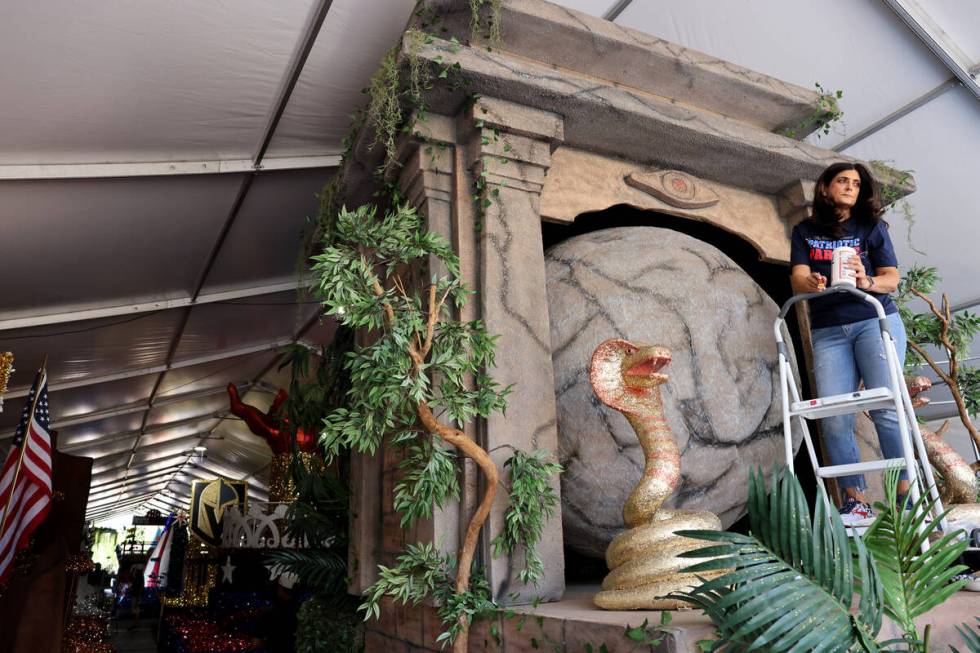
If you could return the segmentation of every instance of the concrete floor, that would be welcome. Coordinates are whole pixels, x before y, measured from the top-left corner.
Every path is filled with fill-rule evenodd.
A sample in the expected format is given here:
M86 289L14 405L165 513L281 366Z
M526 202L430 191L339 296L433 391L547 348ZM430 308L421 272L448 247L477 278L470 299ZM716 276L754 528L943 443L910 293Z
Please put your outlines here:
M110 642L116 649L117 653L153 653L157 651L155 631L155 622L154 618L142 619L134 626L131 621L125 620L118 622L118 628L111 635Z

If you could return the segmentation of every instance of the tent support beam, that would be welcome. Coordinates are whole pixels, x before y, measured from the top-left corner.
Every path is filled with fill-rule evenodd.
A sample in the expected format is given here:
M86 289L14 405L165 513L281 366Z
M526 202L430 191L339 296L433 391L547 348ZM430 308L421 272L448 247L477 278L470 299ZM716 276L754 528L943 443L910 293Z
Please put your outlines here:
M905 116L943 95L948 91L962 85L958 79L954 77L934 88L855 134L845 139L832 148L835 152L842 152L896 122Z
M227 386L223 385L218 387L166 397L151 404L145 402L114 408L102 409L51 422L51 428L60 429L79 425L114 417L141 412L155 407L159 408L189 400L198 399L224 393ZM0 433L0 440L12 438L16 429L11 428ZM248 383L239 383L235 385L241 395L250 390ZM67 445L60 450L66 451L78 448L81 444ZM117 434L105 434L98 442L104 442ZM206 415L202 415L201 420L210 417L219 417L220 415L213 413ZM173 423L165 423L169 427Z
M965 54L949 36L940 27L919 4L916 0L882 0L941 62L973 95L976 99L980 100L980 85L977 81L975 72L971 71L972 63Z
M181 308L187 308L198 305L230 301L297 290L302 287L298 278L287 278L256 286L225 291L202 294L195 298L187 297L145 302L125 301L121 304L117 301L100 306L76 309L69 306L61 307L51 313L26 317L5 317L0 313L0 331L44 326L65 323Z
M602 18L611 22L614 22L623 11L631 4L632 0L617 0L602 16Z
M185 359L166 364L103 375L88 376L75 380L49 384L49 392L81 387L112 381L153 374L236 357L276 350L295 341L291 336L256 345L227 350L213 354ZM4 399L12 399L26 396L29 391L28 386L7 392Z
M290 98L292 92L315 42L321 26L333 0L319 0L307 23L305 30L283 79L277 99L271 110L270 115L254 157L254 168L259 168ZM255 177L255 172L248 172L243 178L225 221L216 239L200 273L191 297L191 302L196 302L216 261L225 241L239 215ZM167 356L167 365L171 363L181 340L191 314L191 307L188 305L173 336ZM161 371L148 397L151 405L166 373ZM132 451L134 455L140 444L142 433L135 440ZM144 414L141 431L145 430L149 414L149 410ZM132 465L132 456L126 468Z
M273 157L265 159L257 168L254 159L243 159L109 163L45 164L0 165L0 181L68 180L74 179L128 178L215 174L236 174L283 170L299 170L338 167L341 159L340 154L331 153L318 155L287 157Z

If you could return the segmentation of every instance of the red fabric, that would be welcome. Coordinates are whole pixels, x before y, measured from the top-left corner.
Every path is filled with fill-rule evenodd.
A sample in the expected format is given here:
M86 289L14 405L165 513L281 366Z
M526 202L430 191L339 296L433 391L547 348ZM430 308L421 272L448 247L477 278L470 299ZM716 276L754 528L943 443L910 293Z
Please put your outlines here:
M287 419L279 420L278 415L282 405L288 396L285 390L280 389L275 398L268 412L264 413L252 406L241 401L237 389L233 384L229 384L227 389L230 399L230 409L233 414L241 418L252 432L265 440L274 454L292 453L292 430ZM295 435L297 450L301 452L311 452L315 450L317 445L315 435L307 432L303 429L299 429ZM282 428L278 428L277 424L281 424Z

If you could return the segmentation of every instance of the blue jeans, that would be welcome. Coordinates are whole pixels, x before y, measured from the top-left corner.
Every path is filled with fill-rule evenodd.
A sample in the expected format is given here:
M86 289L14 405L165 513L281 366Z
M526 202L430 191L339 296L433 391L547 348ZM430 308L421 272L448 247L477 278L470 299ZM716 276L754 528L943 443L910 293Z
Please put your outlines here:
M818 396L827 396L856 391L862 378L866 388L890 387L890 377L877 318L847 324L813 329L814 371ZM825 446L832 465L859 463L860 457L855 435L855 414L847 414L823 418L820 425ZM884 458L904 458L904 453L895 409L880 409L871 412ZM906 345L906 332L899 316L896 312L886 317L896 348L900 363L904 364ZM863 492L867 487L862 474L837 478L840 488L854 488ZM908 478L904 471L901 478Z

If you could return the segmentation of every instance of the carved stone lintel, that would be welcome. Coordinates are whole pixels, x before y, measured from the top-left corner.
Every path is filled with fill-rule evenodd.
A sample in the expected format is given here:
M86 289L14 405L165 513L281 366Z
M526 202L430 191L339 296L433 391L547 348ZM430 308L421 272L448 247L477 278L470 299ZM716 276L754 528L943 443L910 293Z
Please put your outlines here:
M668 204L680 208L694 209L710 207L718 203L721 198L710 187L691 176L680 171L669 170L649 173L636 172L628 174L625 178L625 183L644 192L648 193Z

